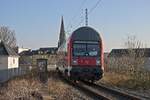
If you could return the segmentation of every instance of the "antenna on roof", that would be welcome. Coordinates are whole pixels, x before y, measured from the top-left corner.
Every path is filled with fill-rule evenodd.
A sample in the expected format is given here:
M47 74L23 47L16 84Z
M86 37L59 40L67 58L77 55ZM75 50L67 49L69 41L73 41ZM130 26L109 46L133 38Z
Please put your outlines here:
M85 12L85 26L88 26L88 9L86 7Z

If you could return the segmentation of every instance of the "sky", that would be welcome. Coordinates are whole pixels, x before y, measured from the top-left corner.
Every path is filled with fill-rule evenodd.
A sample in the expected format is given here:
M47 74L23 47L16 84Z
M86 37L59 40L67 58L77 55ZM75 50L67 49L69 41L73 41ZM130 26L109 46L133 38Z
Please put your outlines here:
M99 32L104 42L104 48L107 52L114 48L123 48L126 40L128 36L135 35L142 43L147 45L150 49L150 38L149 40L150 34L150 0L101 0L95 8L95 5L100 0L0 0L0 26L8 26L11 30L15 30L17 40L17 44L21 47L29 48L33 49L37 49L41 47L52 47L57 46L59 35L60 28L61 16L63 16L66 33L68 35L76 29L80 27L85 25L85 10L87 7L89 12L94 7L94 9L89 13L88 18L88 22L89 26L93 28Z

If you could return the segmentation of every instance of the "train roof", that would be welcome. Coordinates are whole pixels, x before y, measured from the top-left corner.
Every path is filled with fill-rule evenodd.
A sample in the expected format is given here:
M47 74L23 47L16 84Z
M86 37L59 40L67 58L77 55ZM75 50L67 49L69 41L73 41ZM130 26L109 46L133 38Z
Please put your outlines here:
M85 41L101 41L101 39L99 33L95 30L93 28L89 27L85 26L87 27L81 27L74 31L71 37L72 40L75 41L82 41L80 40Z

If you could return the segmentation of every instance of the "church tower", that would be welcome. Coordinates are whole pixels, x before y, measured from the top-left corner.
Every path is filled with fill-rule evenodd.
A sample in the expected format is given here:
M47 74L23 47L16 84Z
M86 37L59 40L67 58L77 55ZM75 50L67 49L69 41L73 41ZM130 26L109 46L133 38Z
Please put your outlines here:
M66 38L64 26L63 15L61 19L61 24L60 31L58 44L58 48L61 46L64 41L66 41Z

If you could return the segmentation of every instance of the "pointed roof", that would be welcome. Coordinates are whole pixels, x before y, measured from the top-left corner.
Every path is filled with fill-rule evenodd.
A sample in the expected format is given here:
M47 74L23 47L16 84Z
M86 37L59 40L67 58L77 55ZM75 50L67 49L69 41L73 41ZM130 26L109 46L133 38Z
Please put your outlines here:
M18 55L12 48L2 41L0 41L0 55L4 55L13 56L18 56Z
M63 15L61 19L61 24L60 33L62 36L65 32L64 27Z
M60 33L59 37L58 48L66 39L65 33L64 24L63 17L62 15L61 22Z

